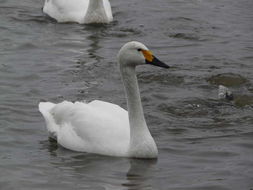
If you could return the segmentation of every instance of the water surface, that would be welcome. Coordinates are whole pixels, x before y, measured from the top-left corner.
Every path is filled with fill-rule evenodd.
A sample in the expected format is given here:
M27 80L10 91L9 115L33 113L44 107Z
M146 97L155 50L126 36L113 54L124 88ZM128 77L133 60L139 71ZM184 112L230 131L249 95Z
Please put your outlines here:
M253 2L249 0L238 1L234 0L171 0L111 1L115 21L108 25L58 24L44 15L41 11L43 0L0 0L0 151L0 188L6 190L18 189L23 190L45 189L56 190L82 189L105 190L131 189L160 190L201 190L205 189L226 190L249 190L253 188L253 108L252 102L253 90ZM151 67L144 67L137 69L145 115L151 132L158 146L159 154L157 161L115 158L69 151L48 140L44 121L37 108L38 101L44 100L59 102L65 99L73 101L99 99L118 104L126 108L124 94L115 58L118 50L125 43L132 40L137 40L144 43L162 60L173 67L169 70ZM218 100L218 84L227 85L235 95L235 101Z

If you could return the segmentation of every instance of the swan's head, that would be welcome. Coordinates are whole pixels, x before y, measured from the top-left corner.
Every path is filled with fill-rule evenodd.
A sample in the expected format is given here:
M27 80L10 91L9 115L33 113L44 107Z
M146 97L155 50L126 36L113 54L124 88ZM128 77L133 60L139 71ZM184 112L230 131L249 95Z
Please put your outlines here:
M135 41L133 41L125 44L120 50L118 54L118 61L120 65L120 67L135 67L139 65L142 65L149 64L165 68L169 68L169 66L162 62L154 56L152 52L143 44L139 42Z

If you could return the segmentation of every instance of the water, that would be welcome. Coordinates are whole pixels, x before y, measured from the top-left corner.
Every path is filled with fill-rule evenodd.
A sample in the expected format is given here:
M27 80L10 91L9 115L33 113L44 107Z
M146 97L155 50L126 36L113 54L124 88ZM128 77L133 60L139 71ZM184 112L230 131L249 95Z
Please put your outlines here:
M249 0L216 0L212 1L202 0L171 0L111 1L115 21L108 25L98 25L58 24L41 13L42 0L0 0L0 176L0 189L7 190L17 189L22 190L46 189L55 190L83 189L104 190L133 189L158 190L197 190L207 189L224 190L237 189L248 190L253 189L253 79L253 2ZM74 101L100 99L126 107L122 85L115 61L118 50L126 41L137 40L144 43L162 60L173 67L169 70L148 66L137 69L145 115L150 129L159 149L159 157L156 161L115 158L69 151L48 140L44 121L37 108L38 101L45 100L59 102L65 99ZM218 84L226 84L235 95L235 100L231 102L217 99Z

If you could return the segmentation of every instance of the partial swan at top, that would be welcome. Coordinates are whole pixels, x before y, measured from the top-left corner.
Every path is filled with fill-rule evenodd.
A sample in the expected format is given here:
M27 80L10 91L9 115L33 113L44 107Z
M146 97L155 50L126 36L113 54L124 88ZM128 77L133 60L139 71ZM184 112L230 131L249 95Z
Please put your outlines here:
M57 20L57 22L63 23L66 22L75 22L80 24L99 23L108 23L112 21L113 19L111 8L111 6L109 0L45 0L43 11L45 13L51 17Z

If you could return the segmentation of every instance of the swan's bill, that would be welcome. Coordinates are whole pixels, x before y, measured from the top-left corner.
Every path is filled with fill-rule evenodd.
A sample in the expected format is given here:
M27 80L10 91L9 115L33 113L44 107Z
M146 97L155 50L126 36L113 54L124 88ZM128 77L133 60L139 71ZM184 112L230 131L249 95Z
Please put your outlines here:
M142 52L144 56L147 61L152 62L153 58L153 55L151 51L147 50L141 50L141 52Z
M170 68L170 66L169 66L158 59L153 55L151 51L147 50L141 50L145 58L146 63L149 64L160 67L166 68Z

